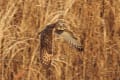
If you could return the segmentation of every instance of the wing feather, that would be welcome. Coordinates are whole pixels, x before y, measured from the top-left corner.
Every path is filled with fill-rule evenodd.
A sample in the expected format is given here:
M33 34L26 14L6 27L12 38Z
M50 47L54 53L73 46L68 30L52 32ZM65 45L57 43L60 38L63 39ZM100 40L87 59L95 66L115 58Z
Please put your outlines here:
M60 34L59 35L64 38L64 40L76 48L76 49L81 51L83 47L82 47L81 43L77 41L77 38L73 37L75 36L70 33L72 32L64 31Z
M52 25L48 25L40 34L41 34L40 45L40 60L43 65L49 66L51 63L51 59L53 55L53 49L52 51L53 45L52 46L53 36L53 30L55 26L54 24L50 24Z

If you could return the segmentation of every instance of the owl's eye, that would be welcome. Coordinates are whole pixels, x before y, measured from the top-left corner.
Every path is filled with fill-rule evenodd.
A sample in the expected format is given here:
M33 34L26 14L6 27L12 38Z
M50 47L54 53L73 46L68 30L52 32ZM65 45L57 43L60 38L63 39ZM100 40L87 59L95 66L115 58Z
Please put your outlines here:
M65 27L63 26L57 26L57 28L55 29L60 30L65 30Z

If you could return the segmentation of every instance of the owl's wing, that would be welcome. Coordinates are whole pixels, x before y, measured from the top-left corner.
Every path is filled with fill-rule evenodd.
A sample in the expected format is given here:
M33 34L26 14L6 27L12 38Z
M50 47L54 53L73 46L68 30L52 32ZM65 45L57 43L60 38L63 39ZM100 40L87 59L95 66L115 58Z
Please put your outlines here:
M52 24L50 25L49 25L42 31L41 31L40 35L41 33L40 40L40 59L41 63L47 67L49 67L50 66L53 55L53 43L52 45L53 37L53 30L55 26Z
M77 41L77 38L73 37L75 36L70 33L72 32L67 32L65 31L61 34L58 35L61 36L63 39L64 37L64 40L76 48L77 50L82 51L83 49L83 47L80 42Z

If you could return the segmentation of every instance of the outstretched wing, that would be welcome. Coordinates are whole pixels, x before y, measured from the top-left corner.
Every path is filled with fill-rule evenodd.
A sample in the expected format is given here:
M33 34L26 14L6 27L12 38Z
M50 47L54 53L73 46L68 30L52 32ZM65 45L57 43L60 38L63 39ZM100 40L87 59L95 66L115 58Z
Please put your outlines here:
M50 65L52 56L53 56L52 48L53 48L52 42L53 40L53 30L55 26L55 24L50 24L52 25L48 25L40 34L41 35L40 42L40 60L43 65L48 66Z
M66 41L76 48L77 50L82 51L83 49L83 47L80 42L78 42L77 38L74 36L72 32L68 31L64 31L66 30L62 31L61 30L61 34L59 30L58 33L56 30L56 32L59 36L63 37L65 41Z

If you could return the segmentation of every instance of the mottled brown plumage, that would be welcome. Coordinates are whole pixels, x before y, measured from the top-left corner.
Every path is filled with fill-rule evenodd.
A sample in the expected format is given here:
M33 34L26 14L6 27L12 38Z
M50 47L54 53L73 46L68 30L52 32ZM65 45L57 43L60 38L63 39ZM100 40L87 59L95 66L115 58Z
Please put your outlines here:
M40 47L41 45L40 52L40 60L42 64L48 67L50 66L54 53L53 55L53 38L54 30L56 27L60 27L63 26L63 22L60 21L60 20L58 21L53 24L48 25L44 28L45 29L41 31L40 34L41 35L40 42Z
M52 46L53 36L53 31L57 23L53 23L55 24L47 25L46 28L39 34L41 35L40 44L41 48L40 49L40 60L43 65L48 66L51 64L51 59L53 55L53 49L52 51L53 45Z

